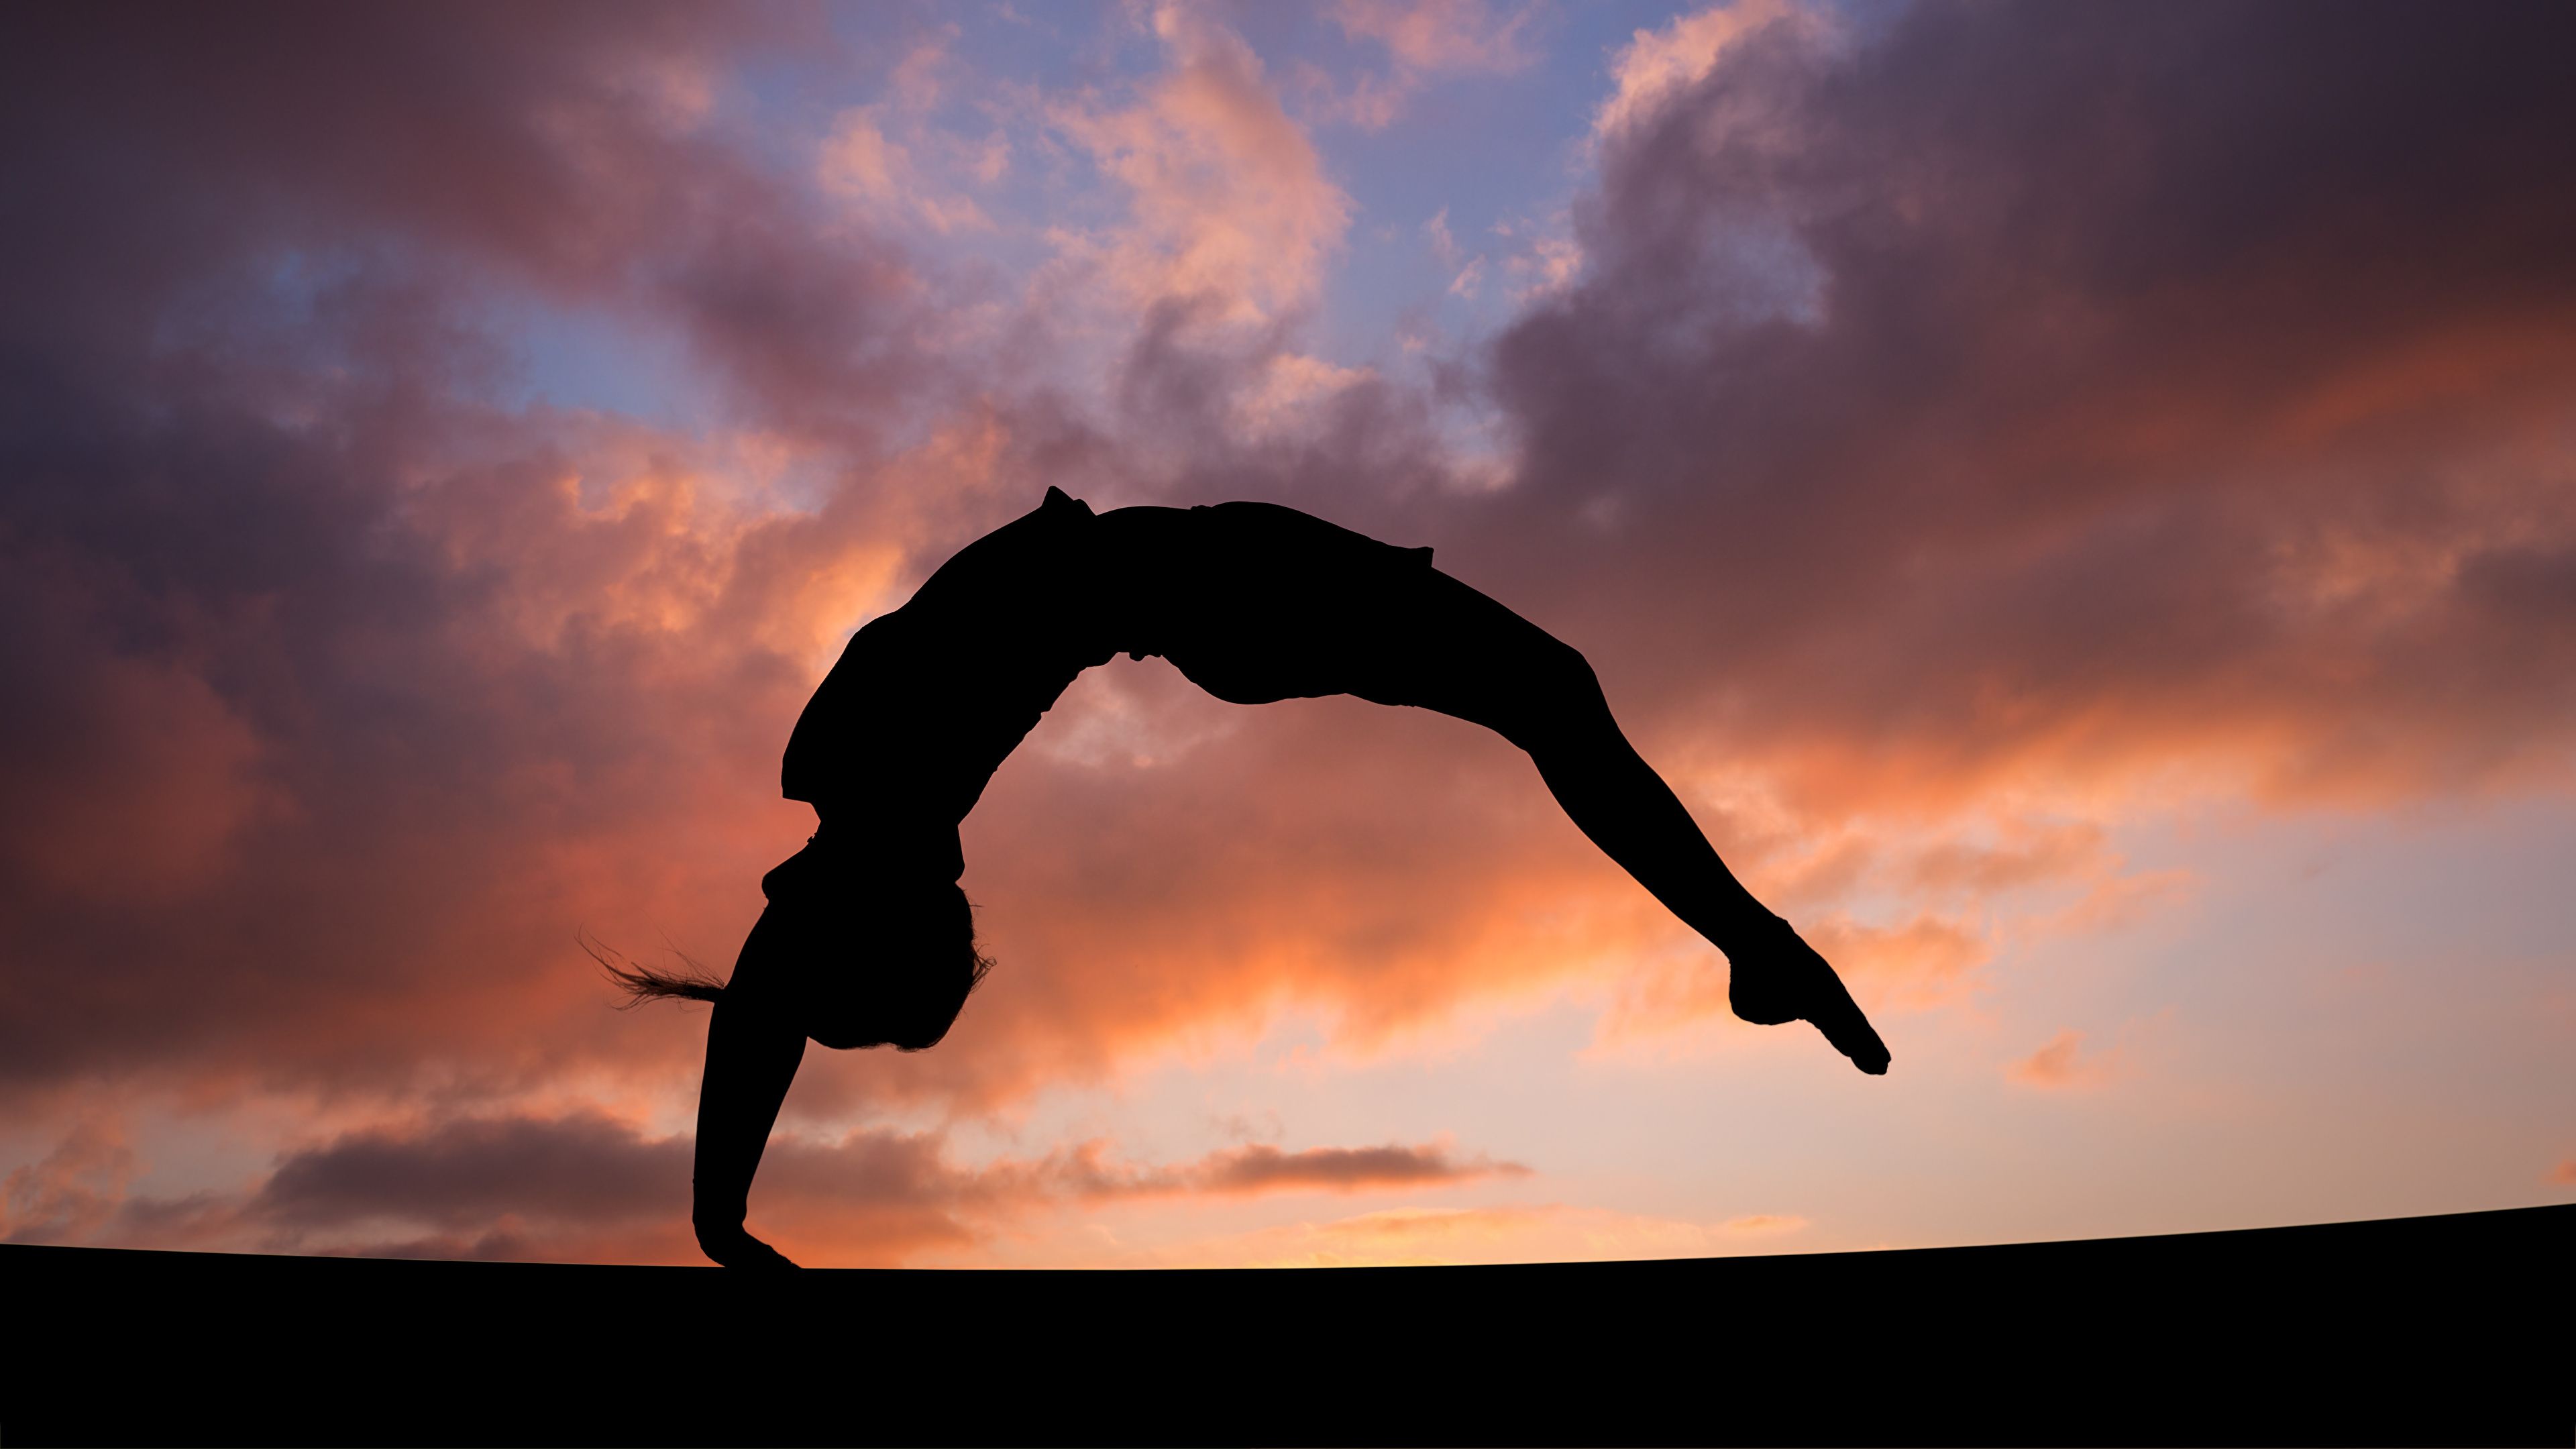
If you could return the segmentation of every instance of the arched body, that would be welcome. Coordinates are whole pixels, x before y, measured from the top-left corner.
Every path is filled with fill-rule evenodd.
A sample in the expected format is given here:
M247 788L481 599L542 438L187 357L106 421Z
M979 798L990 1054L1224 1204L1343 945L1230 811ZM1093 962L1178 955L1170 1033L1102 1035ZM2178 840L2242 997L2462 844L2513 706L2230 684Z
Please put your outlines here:
M782 793L815 806L826 836L859 835L870 851L902 841L906 853L962 867L952 836L996 770L1082 671L1117 657L1162 656L1214 697L1244 705L1335 694L1439 710L1492 728L1526 748L1564 712L1599 698L1581 654L1432 565L1430 548L1397 548L1281 505L1240 501L1192 508L1130 507L1099 514L1051 487L1040 507L969 545L935 572L906 604L862 626L809 702L784 752Z
M1083 670L1123 654L1163 656L1210 694L1242 705L1334 694L1439 711L1493 729L1526 751L1575 824L1662 902L1731 959L1730 1003L1748 1021L1810 1020L1863 1071L1884 1073L1888 1053L1831 968L1736 882L1676 797L1624 738L1583 655L1434 565L1428 548L1397 548L1280 505L1121 508L1101 515L1052 487L1038 508L970 544L935 572L906 604L859 629L796 723L782 766L783 793L814 805L821 823L809 846L763 879L771 905L746 942L731 983L653 987L716 1001L699 1116L696 1220L702 1246L721 1263L769 1266L786 1262L743 1230L748 1187L809 1035L830 1045L927 1045L939 1040L980 970L895 1027L820 1027L849 994L824 1001L854 971L814 966L829 930L870 931L851 902L954 896L963 865L957 830L1000 765ZM905 977L851 989L899 996Z

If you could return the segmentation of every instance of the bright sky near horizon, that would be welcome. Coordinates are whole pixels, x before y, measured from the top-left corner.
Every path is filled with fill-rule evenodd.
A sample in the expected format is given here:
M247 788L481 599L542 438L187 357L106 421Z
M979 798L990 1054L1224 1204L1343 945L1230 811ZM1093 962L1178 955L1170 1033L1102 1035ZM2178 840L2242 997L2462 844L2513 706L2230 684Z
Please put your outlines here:
M0 1235L12 1242L690 1263L688 1135L706 1018L671 1007L621 1013L575 936L724 967L813 817L776 788L787 727L849 632L1054 483L1095 506L1266 498L1411 546L1586 651L1624 723L1746 881L1842 968L1895 1053L1889 1077L1861 1077L1806 1027L1749 1028L1726 1014L1724 963L1579 836L1510 745L1453 720L1337 699L1230 707L1151 660L1087 674L997 776L963 836L991 978L933 1052L810 1053L753 1196L751 1226L805 1263L1093 1267L1499 1261L1825 1250L2179 1231L2516 1206L2576 1193L2576 347L2576 98L2554 71L2576 24L2565 7L1322 0L1315 4L24 6L0 23L0 201L0 351Z

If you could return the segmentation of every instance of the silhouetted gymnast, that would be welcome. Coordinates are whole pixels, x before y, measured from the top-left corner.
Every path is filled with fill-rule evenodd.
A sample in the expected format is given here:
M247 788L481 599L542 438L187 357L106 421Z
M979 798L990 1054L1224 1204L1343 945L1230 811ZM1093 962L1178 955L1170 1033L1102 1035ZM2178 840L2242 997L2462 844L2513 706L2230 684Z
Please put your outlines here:
M957 830L993 773L1081 671L1120 654L1161 656L1218 699L1245 704L1336 694L1435 710L1489 727L1526 751L1575 824L1664 904L1729 957L1731 1006L1751 1022L1811 1021L1864 1072L1884 1073L1889 1054L1830 966L1735 880L1670 789L1625 740L1583 655L1430 563L1430 549L1398 549L1285 507L1250 502L1191 508L1129 507L1102 514L1050 487L1040 507L963 548L899 608L860 628L803 712L785 751L782 793L815 806L821 825L806 847L763 878L767 901L727 985L647 970L612 971L637 998L685 997L715 1002L697 1122L694 1223L705 1253L726 1266L792 1266L744 1229L748 1189L809 1037L827 1047L925 1049L940 1041L991 964L976 952Z

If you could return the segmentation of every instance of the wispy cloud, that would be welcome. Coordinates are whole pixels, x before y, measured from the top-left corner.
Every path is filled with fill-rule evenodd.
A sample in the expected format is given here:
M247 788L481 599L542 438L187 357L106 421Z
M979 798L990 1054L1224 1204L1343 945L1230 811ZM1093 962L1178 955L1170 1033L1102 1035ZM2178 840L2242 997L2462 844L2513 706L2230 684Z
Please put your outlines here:
M1340 78L1310 63L1301 63L1294 77L1308 113L1320 122L1351 125L1366 131L1382 131L1402 118L1419 92L1443 76L1512 75L1530 68L1540 57L1536 47L1539 7L1535 2L1505 7L1486 0L1341 0L1327 13L1348 38L1384 47L1388 68Z
M1328 13L1347 35L1381 42L1400 67L1416 72L1482 72L1507 74L1525 69L1537 60L1531 36L1537 5L1501 6L1486 0L1338 0Z
M2117 1066L2117 1050L2085 1052L2086 1033L2070 1028L2061 1031L2033 1054L2010 1064L2005 1075L2020 1084L2045 1090L2067 1090L2098 1086Z
M1327 176L1311 141L1281 107L1260 60L1238 35L1196 9L1168 4L1153 11L1153 31L1165 48L1169 66L1132 105L1086 97L1050 106L1049 123L1083 150L1128 199L1127 220L1102 232L1059 231L1060 249L1092 266L1133 305L1204 299L1226 320L1259 321L1311 300L1349 224L1350 200Z

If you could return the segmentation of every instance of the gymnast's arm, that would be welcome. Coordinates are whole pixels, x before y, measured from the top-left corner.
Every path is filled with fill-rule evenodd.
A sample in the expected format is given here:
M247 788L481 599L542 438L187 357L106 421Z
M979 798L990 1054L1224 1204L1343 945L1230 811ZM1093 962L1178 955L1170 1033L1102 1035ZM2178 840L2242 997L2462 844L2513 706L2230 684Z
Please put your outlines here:
M757 999L722 999L712 1011L696 1133L693 1220L698 1241L709 1258L728 1268L774 1269L798 1266L745 1230L748 1191L784 1099L805 1053L806 1035L764 1009Z

